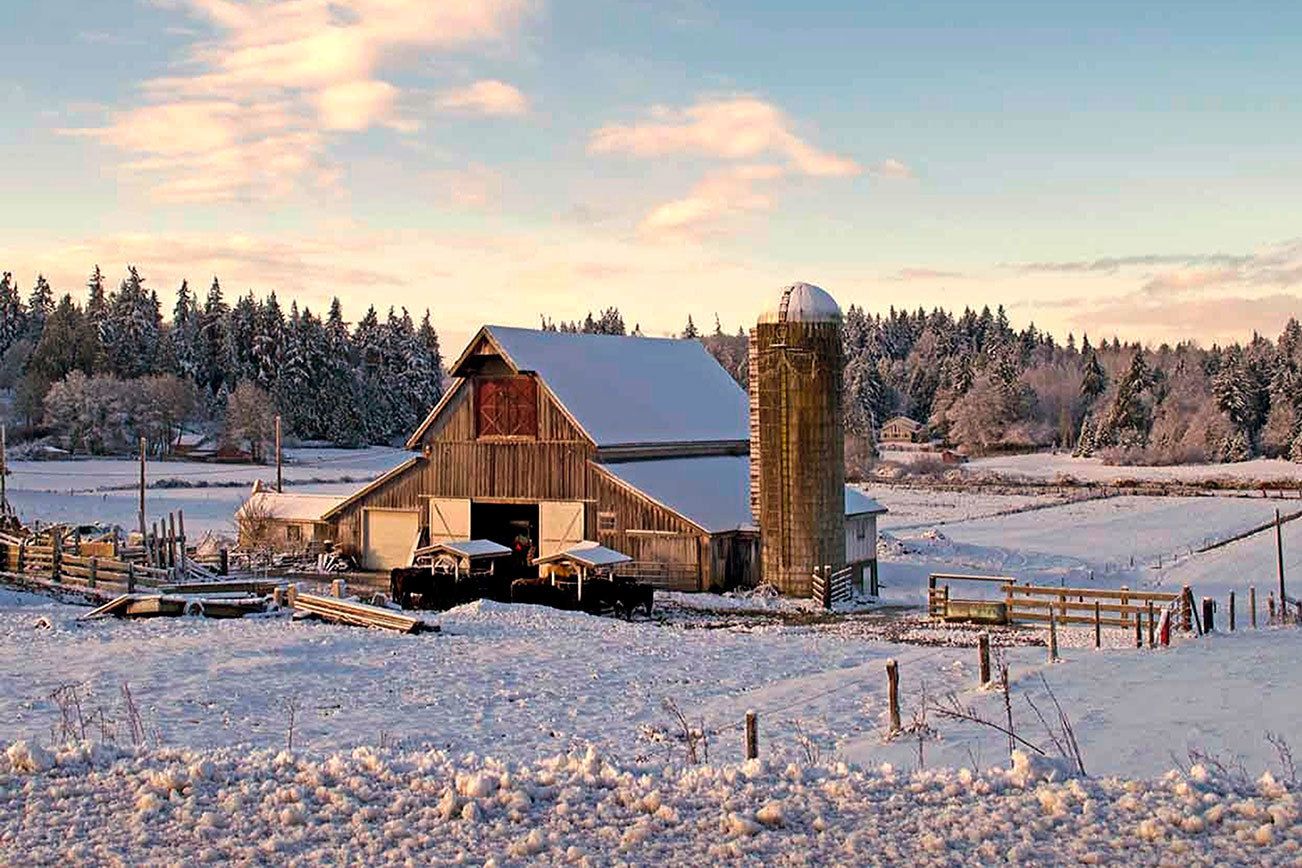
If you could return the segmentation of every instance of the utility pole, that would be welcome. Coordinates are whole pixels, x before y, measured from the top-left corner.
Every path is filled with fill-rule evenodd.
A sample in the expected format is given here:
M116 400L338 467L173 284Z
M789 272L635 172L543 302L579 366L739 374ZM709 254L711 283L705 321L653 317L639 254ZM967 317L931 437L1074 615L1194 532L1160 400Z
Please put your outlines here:
M275 445L276 467L276 488L278 493L283 493L282 458L282 425L281 414L275 415Z
M7 451L6 426L0 423L0 515L9 515L9 506L7 500Z
M146 476L146 438L142 436L139 440L139 526L142 539L146 538L146 515L145 498Z
M1277 508L1275 514L1275 531L1277 547L1277 566L1279 599L1282 606L1286 602L1284 565L1282 543L1282 524L1280 512Z

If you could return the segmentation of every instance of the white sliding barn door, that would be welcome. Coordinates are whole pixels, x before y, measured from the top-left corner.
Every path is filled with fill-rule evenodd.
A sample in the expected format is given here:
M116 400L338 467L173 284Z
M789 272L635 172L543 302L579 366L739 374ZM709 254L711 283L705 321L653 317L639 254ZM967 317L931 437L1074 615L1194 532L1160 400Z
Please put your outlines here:
M539 539L538 556L543 557L564 550L584 539L584 504L580 502L552 501L544 501L539 504Z
M471 539L471 503L470 499L452 498L431 498L429 506L429 544L434 544Z
M365 568L373 570L386 570L409 565L419 529L419 516L417 511L397 510L365 509L364 514L364 550L363 557Z

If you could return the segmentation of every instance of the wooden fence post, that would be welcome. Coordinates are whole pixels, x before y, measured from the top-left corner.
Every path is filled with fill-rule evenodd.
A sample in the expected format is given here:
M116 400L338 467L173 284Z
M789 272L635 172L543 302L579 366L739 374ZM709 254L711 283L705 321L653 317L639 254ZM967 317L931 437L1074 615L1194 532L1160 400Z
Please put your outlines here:
M134 593L136 583L135 570L135 566L133 562L127 562L127 593Z
M1050 609L1049 632L1049 658L1050 662L1055 662L1059 659L1058 650L1058 642L1056 620L1054 612Z
M899 677L898 668L898 662L893 658L886 661L889 713L889 731L892 735L901 731L902 727L900 714L898 690Z
M168 512L168 528L167 567L172 570L177 566L176 545L176 530L175 513Z
M272 589L272 604L277 609L283 608L285 603L285 593L283 587L277 586Z
M1210 597L1203 597L1202 600L1203 625L1205 633L1210 633L1214 632L1214 600Z
M1268 593L1268 599L1267 603L1268 613L1268 624L1274 624L1276 617L1276 608L1274 595L1273 591Z
M1181 622L1181 629L1186 632L1192 631L1192 608L1193 604L1191 587L1185 584L1182 589Z
M285 600L288 607L293 608L296 602L298 594L298 587L296 583L291 583L286 587L285 594Z
M225 548L221 548L219 551L219 574L223 576L229 575L229 551Z
M1143 628L1141 611L1137 608L1134 613L1135 621L1134 626L1135 646L1138 650L1143 648Z
M61 535L56 527L51 534L51 579L56 584L61 582Z
M1153 601L1149 600L1147 606L1148 628L1148 646L1152 648L1156 647L1155 635L1156 629L1156 613Z
M1094 603L1094 646L1097 650L1101 648L1101 607L1100 603L1097 599Z
M89 588L95 588L97 583L98 557L92 556L89 558L87 583Z
M1228 630L1233 633L1236 629L1236 618L1235 595L1235 591L1230 591L1228 603Z
M176 514L179 537L180 567L183 574L187 572L187 547L184 521L183 510L178 510Z
M979 684L983 687L989 683L991 679L990 654L990 637L988 632L981 632L978 637L979 659Z
M331 588L330 592L333 597L342 599L346 594L345 579L334 579L331 583Z
M754 710L747 710L745 714L745 759L750 760L758 759L758 736L757 715Z
M1253 629L1257 629L1257 610L1255 586L1250 586L1249 593L1250 625Z
M949 585L944 585L942 591L943 595L942 608L942 617L946 619L948 618L949 608Z

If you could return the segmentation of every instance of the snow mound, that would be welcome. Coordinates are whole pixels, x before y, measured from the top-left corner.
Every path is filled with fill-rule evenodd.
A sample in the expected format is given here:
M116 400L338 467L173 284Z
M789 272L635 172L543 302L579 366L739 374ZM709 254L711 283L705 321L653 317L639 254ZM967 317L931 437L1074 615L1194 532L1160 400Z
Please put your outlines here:
M1293 861L1301 839L1296 786L1269 778L1235 788L1196 770L1151 781L1073 778L1042 758L1019 754L1011 771L929 770L910 774L838 764L805 766L758 762L720 766L620 765L590 748L520 764L432 751L398 752L367 748L322 757L284 752L154 750L117 754L73 750L54 767L48 753L23 741L6 749L10 769L0 769L0 791L22 791L23 798L0 800L0 860L25 863L118 861L125 851L137 862L322 862L346 852L360 862L688 863L781 861L793 853L819 865L871 859L892 863L970 864L1010 861L1056 864L1110 862L1122 855L1131 864L1157 864L1178 852L1190 864L1223 860L1226 853L1259 865Z

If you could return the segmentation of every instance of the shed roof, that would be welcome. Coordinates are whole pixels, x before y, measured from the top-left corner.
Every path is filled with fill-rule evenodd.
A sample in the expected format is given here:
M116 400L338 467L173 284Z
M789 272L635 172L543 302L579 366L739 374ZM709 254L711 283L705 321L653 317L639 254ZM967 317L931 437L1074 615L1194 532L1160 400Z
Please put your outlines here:
M567 560L588 568L611 566L634 560L628 555L606 547L594 541L584 540L556 553L534 559L533 564L544 564Z
M237 519L244 517L247 510L256 510L258 514L277 520L301 522L318 522L324 520L325 515L347 499L347 495L335 495L296 493L285 493L263 490L255 490L236 513Z
M511 555L513 550L494 541L483 539L442 542L420 548L414 554L419 555L435 554L445 552L467 558L490 557L499 557Z
M549 332L504 326L487 326L483 329L500 348L508 363L518 371L537 373L565 408L599 447L628 445L746 441L749 436L747 395L698 341L690 340ZM459 377L466 356L451 371Z
M698 457L657 459L607 463L598 466L710 533L754 529L756 525L750 506L750 462L747 456L704 456ZM858 489L846 485L845 514L849 516L884 513L886 509Z

